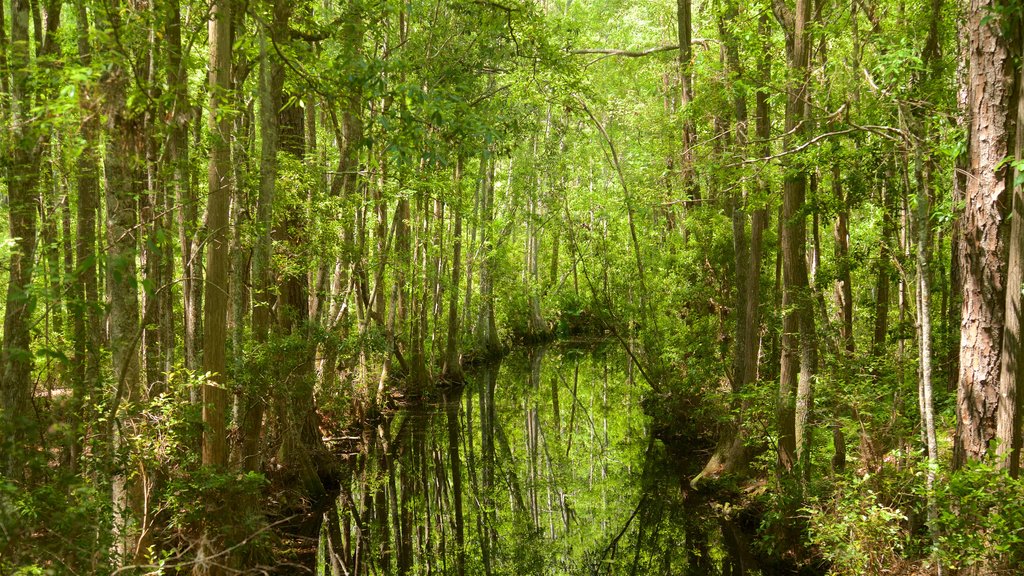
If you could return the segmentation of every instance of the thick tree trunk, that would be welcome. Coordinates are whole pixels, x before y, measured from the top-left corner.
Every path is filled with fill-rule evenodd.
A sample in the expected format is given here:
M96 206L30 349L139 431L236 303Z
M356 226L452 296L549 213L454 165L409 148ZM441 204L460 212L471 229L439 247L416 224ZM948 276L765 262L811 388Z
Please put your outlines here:
M960 220L960 269L963 286L959 382L957 398L957 427L954 443L954 466L958 467L971 460L981 460L994 446L1001 391L1000 361L1006 301L1006 244L1003 229L1010 171L1002 162L1011 152L1009 137L1013 134L1010 109L1013 81L1013 64L1007 40L1000 32L999 18L992 18L993 3L982 0L971 0L968 10L967 19L969 63L968 82L970 117L968 140L968 177L965 193L965 208Z

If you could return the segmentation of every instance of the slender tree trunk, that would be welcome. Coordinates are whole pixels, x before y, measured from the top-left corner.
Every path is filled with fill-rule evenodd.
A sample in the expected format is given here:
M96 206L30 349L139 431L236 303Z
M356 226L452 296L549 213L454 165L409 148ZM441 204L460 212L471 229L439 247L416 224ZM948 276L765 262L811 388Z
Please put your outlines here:
M879 359L884 356L888 338L888 325L890 301L891 271L891 245L895 232L895 222L894 217L896 192L891 184L891 166L887 164L881 190L883 219L878 259L875 266L876 272L876 280L874 294L875 306L873 323L872 354Z
M20 464L24 459L14 453L35 446L36 442L29 439L33 411L31 407L33 358L30 349L30 324L35 301L31 292L36 244L36 199L41 151L37 140L41 131L31 118L32 100L30 90L32 62L30 55L28 27L29 11L28 0L12 0L10 56L11 76L11 126L13 137L13 162L8 171L9 238L15 239L8 266L9 271L3 329L3 341L0 357L0 409L5 415L2 444L5 455L4 469L10 478L24 477L25 471Z
M692 63L693 59L692 42L692 11L691 0L677 0L677 28L679 47L679 61L680 101L679 111L685 115L690 104L694 98L692 82ZM684 116L680 143L682 150L680 173L682 183L684 211L686 206L698 200L699 193L694 166L693 149L696 143L696 128L694 122L688 116ZM684 212L680 227L684 243L687 237L687 229Z
M79 425L87 422L91 407L86 406L87 399L95 393L99 381L100 363L99 359L102 324L101 304L99 300L96 259L97 213L99 206L99 161L97 153L97 145L99 125L97 115L89 114L84 121L81 128L84 146L76 162L77 184L78 197L76 211L76 275L71 284L73 296L75 300L72 317L75 357L75 369L74 414L82 419ZM86 66L91 61L87 23L84 12L84 2L80 2L78 19L79 33L79 60ZM77 424L72 431L74 437L72 443L73 463L81 453L81 436L84 431ZM84 99L92 97L87 93Z
M999 402L996 418L997 455L1001 466L1015 478L1019 475L1022 439L1021 428L1021 409L1024 404L1024 370L1018 365L1024 358L1024 348L1022 326L1024 319L1022 296L1022 275L1024 271L1024 191L1024 184L1018 184L1012 188L1008 263L1005 308L1006 314L1002 339ZM1020 73L1017 84L1017 111L1015 145L1016 170L1013 171L1012 182L1024 182L1024 88L1024 65L1018 63Z
M851 364L855 350L853 325L852 279L849 252L850 236L849 232L850 210L850 198L848 193L844 193L839 162L834 162L832 168L832 183L833 195L840 201L841 206L837 215L833 231L835 260L838 271L833 291L836 308L840 317L840 337L842 344L840 363L841 377L845 386L849 386L851 375ZM833 405L833 417L832 432L834 452L832 459L832 469L836 472L843 472L846 464L846 445L839 417L846 409L838 402Z
M779 433L779 463L782 470L789 474L799 462L807 465L809 431L798 424L807 422L812 408L810 392L817 360L813 310L805 253L806 233L805 211L806 173L792 167L785 177L781 221L781 245L783 280L782 310L783 314L782 352L778 409L777 414ZM792 77L788 91L785 125L787 136L786 148L793 148L798 142L800 125L804 117L807 93L809 48L807 28L811 14L810 0L798 0L794 11L778 10L780 2L776 2L780 22L792 31L789 64Z
M216 0L212 7L209 23L210 64L209 69L209 127L212 139L209 162L209 197L207 211L207 270L205 288L203 368L211 377L203 388L203 419L204 425L202 459L204 465L221 468L226 467L228 459L226 431L226 415L229 397L226 385L226 336L228 307L229 231L229 208L232 184L230 163L231 119L226 106L230 92L231 62L230 24L231 20L230 3L226 0Z
M458 347L459 339L459 315L458 310L460 278L463 272L461 265L462 241L462 222L463 200L462 182L463 160L461 156L456 161L454 180L454 191L456 199L455 204L451 207L454 214L452 260L448 309L448 328L444 364L442 371L445 379L457 382L462 380L462 374L460 356Z
M492 356L497 354L500 350L495 320L493 291L494 257L491 253L494 248L493 236L494 185L495 158L491 154L484 159L487 164L484 180L481 189L481 203L480 244L483 256L480 268L480 297L481 303L476 332L479 346L485 356Z

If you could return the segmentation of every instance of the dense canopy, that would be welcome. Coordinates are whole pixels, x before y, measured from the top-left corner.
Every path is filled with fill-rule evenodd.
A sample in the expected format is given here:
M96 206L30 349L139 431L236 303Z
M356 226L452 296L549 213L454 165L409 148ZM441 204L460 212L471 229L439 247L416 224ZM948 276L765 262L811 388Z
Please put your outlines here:
M0 271L0 574L710 574L1010 574L1024 567L1024 483L1020 476L1024 288L1024 2L1006 0L0 0Z

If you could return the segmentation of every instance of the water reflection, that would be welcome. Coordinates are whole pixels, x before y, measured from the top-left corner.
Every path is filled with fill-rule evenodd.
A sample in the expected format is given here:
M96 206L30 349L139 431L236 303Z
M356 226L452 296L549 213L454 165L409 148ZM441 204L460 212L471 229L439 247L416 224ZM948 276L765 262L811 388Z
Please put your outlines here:
M754 574L743 534L733 523L711 513L709 506L684 490L689 471L652 436L640 402L646 386L634 379L627 357L610 345L586 348L540 347L513 353L499 365L482 366L468 373L465 389L441 395L439 402L402 409L364 431L364 449L352 459L335 508L326 515L321 538L318 573L331 575L408 574L498 575L543 574Z

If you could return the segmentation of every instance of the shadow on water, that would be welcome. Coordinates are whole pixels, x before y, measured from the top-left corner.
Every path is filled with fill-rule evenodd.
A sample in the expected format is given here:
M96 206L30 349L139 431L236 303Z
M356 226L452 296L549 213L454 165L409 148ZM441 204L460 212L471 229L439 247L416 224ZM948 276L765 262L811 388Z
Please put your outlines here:
M496 575L549 574L613 575L679 574L757 575L744 531L685 489L689 473L653 436L640 403L647 386L633 377L627 357L615 346L537 347L515 352L499 364L476 367L468 374L465 389L441 394L436 402L405 407L364 433L362 450L351 458L339 498L322 525L317 573L333 575L406 574Z

